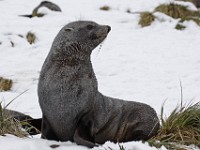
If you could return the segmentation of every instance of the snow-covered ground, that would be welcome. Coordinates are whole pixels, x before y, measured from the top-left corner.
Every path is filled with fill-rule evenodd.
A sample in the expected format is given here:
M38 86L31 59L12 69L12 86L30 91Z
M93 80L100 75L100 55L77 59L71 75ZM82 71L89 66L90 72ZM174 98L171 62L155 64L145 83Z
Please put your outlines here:
M61 7L62 12L52 12L44 8L40 10L48 14L41 18L35 17L31 19L23 17L19 17L19 15L30 14L35 7L42 1L38 0L19 0L15 1L7 0L1 0L0 6L0 76L14 80L14 85L11 91L0 93L0 98L5 104L26 90L28 90L14 101L8 108L17 110L35 117L41 117L41 111L38 103L37 90L37 86L40 69L50 49L53 39L61 28L66 24L72 21L81 20L91 20L101 24L111 25L112 29L107 38L103 43L101 47L97 47L92 54L92 61L99 85L99 89L103 94L114 97L132 101L137 101L146 103L152 106L156 110L159 116L162 104L165 100L165 113L167 116L175 106L180 103L181 94L180 81L182 84L184 102L198 102L200 98L200 45L199 41L200 37L200 27L191 21L184 24L188 27L182 31L174 29L177 21L162 14L156 13L158 19L150 27L141 28L138 24L139 18L139 14L134 14L126 13L127 8L133 12L146 11L151 11L160 4L170 2L173 0L88 0L74 0L70 1L60 0L51 0ZM36 150L40 149L45 150L52 149L48 146L54 144L62 145L56 149L60 150L65 149L83 150L88 148L69 142L60 143L53 141L42 140L38 137L27 139L21 139L9 135L5 137L0 137L0 143L2 150L16 150L27 149ZM146 144L139 142L129 142L123 144L125 148L133 150L155 150ZM31 45L26 41L25 37L28 31L35 33L37 37L36 43ZM102 146L93 149L95 150L112 148L119 149L119 145L108 142ZM105 5L111 6L111 11L102 11L98 8ZM14 47L11 46L11 40L14 44ZM190 9L194 8L190 3ZM25 36L23 39L19 35Z

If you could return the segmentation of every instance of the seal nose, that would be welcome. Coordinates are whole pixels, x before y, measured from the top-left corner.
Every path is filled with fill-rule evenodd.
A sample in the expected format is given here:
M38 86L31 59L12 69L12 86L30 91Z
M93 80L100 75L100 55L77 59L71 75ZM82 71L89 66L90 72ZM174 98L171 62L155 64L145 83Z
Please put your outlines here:
M111 30L111 27L107 25L108 30L107 31L108 34Z

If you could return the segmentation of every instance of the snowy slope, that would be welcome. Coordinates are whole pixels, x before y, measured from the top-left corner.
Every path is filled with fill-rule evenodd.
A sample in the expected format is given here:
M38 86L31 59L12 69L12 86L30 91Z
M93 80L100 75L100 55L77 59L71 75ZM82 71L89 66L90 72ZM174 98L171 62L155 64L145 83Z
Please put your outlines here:
M104 42L101 47L97 47L92 54L93 67L97 77L99 85L99 89L103 94L114 97L133 101L133 100L146 103L152 106L160 115L160 109L165 99L165 110L166 116L180 101L180 80L183 88L183 97L185 102L191 101L195 102L199 101L200 95L200 48L199 44L200 34L200 28L194 22L186 22L187 29L183 31L174 30L177 21L159 13L156 14L160 20L165 20L164 22L156 21L149 27L142 28L138 25L139 15L126 13L129 8L132 12L145 11L151 11L158 5L162 3L168 3L170 0L85 0L75 0L71 1L57 0L52 1L59 5L62 9L62 13L56 12L52 12L46 9L39 10L47 13L47 15L41 18L31 18L19 17L19 15L30 14L35 7L42 1L38 0L20 0L16 1L6 0L0 1L0 62L0 76L14 80L14 85L11 91L0 93L0 98L5 104L24 91L29 90L15 100L9 107L9 108L29 114L34 117L41 117L41 113L38 102L37 91L37 86L40 69L48 53L54 38L60 29L66 24L72 21L79 20L92 20L100 24L105 24L110 25L112 29L108 37ZM42 140L37 137L29 139L21 139L11 136L0 137L0 145L6 150L12 150L14 145L15 150L19 150L28 148L35 150L39 148L44 149L50 149L49 145L57 143L50 141ZM141 142L131 142L123 144L128 149L137 149L135 150L145 149L154 150ZM82 150L87 148L69 142L61 143L61 145L57 150L66 149L78 149ZM17 35L25 35L30 31L35 33L37 37L36 43L31 45L23 38ZM111 11L102 11L98 9L106 4L111 7ZM112 147L119 148L117 144L107 142L104 147ZM15 47L11 47L10 41L14 43ZM104 149L102 146L94 149Z

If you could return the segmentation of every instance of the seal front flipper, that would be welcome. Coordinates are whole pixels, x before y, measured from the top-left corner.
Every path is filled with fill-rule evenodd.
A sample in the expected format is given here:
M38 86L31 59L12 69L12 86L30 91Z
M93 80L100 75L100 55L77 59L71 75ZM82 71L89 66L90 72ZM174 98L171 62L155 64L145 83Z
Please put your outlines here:
M24 120L31 126L33 127L31 128L27 131L30 135L33 135L40 134L41 130L42 118L35 119L33 118L32 119ZM23 128L26 128L26 125L22 125Z
M93 148L94 146L98 146L99 145L95 144L94 140L90 135L90 133L87 127L85 126L83 126L79 125L79 126L76 130L73 138L74 142L75 142L79 145L88 146L86 147Z
M42 121L42 125L41 129L42 127L41 131L42 135L41 138L50 140L54 140L59 141L59 140L53 130L50 123L49 122L43 114Z

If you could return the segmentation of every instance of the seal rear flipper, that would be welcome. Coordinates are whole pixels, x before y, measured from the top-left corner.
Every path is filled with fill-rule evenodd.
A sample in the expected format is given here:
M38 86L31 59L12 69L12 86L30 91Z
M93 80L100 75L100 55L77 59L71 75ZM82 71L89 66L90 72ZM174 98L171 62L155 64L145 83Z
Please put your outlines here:
M86 146L90 148L93 148L95 146L99 146L97 145L93 142L88 140L91 138L87 132L88 131L83 128L78 127L76 130L73 138L74 142L76 142L76 144Z
M41 131L42 119L43 118L33 119L34 118L22 121L23 122L25 122L24 126L23 124L22 127L22 128L27 129L27 132L31 135L35 135L40 134ZM26 123L26 121L28 123L27 125Z

